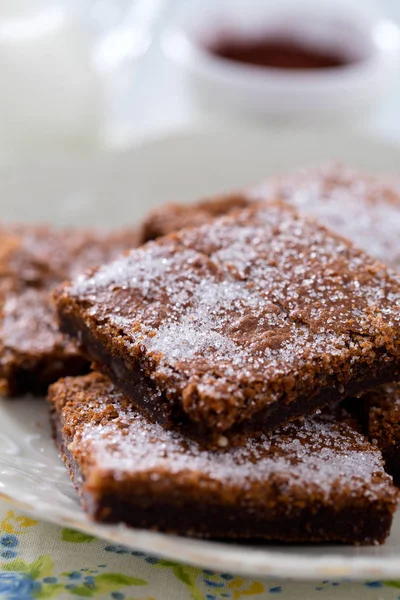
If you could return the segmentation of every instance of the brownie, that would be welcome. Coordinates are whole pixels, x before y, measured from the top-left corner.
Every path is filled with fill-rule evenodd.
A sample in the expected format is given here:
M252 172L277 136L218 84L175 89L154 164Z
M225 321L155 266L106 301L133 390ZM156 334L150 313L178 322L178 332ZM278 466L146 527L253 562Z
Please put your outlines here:
M137 231L127 230L111 233L93 230L89 231L59 230L43 226L19 225L3 225L0 232L0 393L11 396L29 392L41 394L49 384L64 375L87 372L89 365L69 339L59 332L55 309L51 300L51 291L60 282L76 275L86 268L114 258L123 251L137 244Z
M165 204L151 211L143 221L141 235L143 243L174 232L189 226L200 226L210 221L210 219L225 215L234 210L240 208L245 208L252 202L242 193L239 192L200 201L194 204L181 204L175 203Z
M278 196L304 213L315 216L322 224L351 240L359 247L396 270L400 270L400 246L398 242L400 227L400 177L368 174L339 163L327 163L315 167L299 169L292 173L272 179L246 192L247 201L266 200Z
M396 379L400 363L400 290L399 283L386 268L347 241L279 202L270 202L233 213L201 227L184 230L150 243L58 289L55 295L62 329L78 340L83 351L139 406L167 403L209 429L223 431L240 422L261 423L268 430L287 420L302 416L348 395L357 395L378 384ZM141 398L145 396L154 398L146 404Z
M153 211L145 219L143 231L144 242L184 228L202 224L217 216L229 213L239 207L251 206L253 202L280 198L294 206L302 212L316 217L322 224L353 241L356 245L375 257L400 271L400 246L398 242L398 233L400 229L400 178L380 175L376 176L361 172L340 163L329 162L318 166L299 169L287 174L267 180L261 185L226 196L190 204L174 204L164 205Z
M96 520L110 522L124 521L129 525L197 536L219 538L258 538L288 542L341 542L355 544L382 543L388 534L398 499L391 478L384 471L381 453L360 434L348 414L337 409L283 427L269 436L261 432L250 436L238 433L219 436L217 443L208 443L187 428L163 426L153 422L103 376L94 373L85 377L63 379L50 387L49 398L53 427L60 451L88 514Z

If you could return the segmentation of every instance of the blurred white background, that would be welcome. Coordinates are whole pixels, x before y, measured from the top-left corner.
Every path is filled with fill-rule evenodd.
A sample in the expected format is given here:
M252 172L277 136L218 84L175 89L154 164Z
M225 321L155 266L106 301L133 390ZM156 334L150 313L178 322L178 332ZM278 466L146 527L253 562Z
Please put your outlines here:
M222 119L210 110L200 109L188 96L180 76L164 56L160 48L160 36L173 21L177 9L192 0L0 0L0 68L2 93L0 97L0 152L4 159L43 155L47 152L84 152L128 145L139 138L161 134L190 125ZM366 128L382 136L400 141L400 73L392 91L368 121L353 126ZM358 6L374 5L400 23L400 0L351 0ZM265 0L266 8L269 2L275 5L274 0ZM272 125L260 122L260 127Z
M183 127L201 119L213 119L212 114L204 114L190 99L179 76L163 56L158 43L159 34L172 18L177 5L191 0L167 0L157 28L156 39L143 61L137 88L133 100L132 109L132 117L137 135L142 135L147 133L154 134L163 131L169 131L179 127ZM393 92L368 121L360 124L355 123L356 127L367 128L381 136L400 142L400 73L394 87ZM368 4L376 6L400 24L400 0L353 0L355 4L367 7ZM270 3L275 4L275 0L266 0L266 4ZM321 0L322 4L331 0Z

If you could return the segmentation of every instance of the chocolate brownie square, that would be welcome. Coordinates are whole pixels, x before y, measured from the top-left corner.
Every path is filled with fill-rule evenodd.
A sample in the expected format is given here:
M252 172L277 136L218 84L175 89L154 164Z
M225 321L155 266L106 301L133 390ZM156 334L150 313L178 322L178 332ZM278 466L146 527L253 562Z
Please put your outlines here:
M134 230L111 233L98 231L59 230L43 226L19 225L3 225L0 232L0 393L11 396L29 392L38 394L44 392L49 384L64 375L87 372L89 365L69 340L59 332L55 309L51 300L51 292L56 285L85 269L112 259L125 250L138 244L137 234Z
M217 443L209 443L185 427L165 427L151 421L103 376L94 373L85 377L63 379L50 387L49 395L52 423L60 451L88 514L96 520L110 522L125 521L128 525L196 536L219 538L257 538L287 542L341 542L355 544L382 543L388 534L398 499L390 477L384 472L382 458L378 449L367 442L347 413L337 409L283 427L272 434L256 433L250 436L237 433L219 437Z
M236 212L198 228L187 229L149 244L58 289L55 293L62 330L78 340L83 351L138 405L150 409L141 397L152 397L150 404L171 404L177 412L184 412L207 429L224 431L241 422L257 423L269 430L288 420L311 413L322 406L396 378L400 365L400 283L384 266L345 240L280 202L272 202Z

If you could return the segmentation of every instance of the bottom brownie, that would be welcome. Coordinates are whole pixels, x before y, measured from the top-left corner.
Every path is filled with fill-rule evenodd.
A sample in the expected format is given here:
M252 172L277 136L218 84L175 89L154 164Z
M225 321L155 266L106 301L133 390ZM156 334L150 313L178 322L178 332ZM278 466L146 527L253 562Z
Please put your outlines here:
M111 522L123 521L131 525L190 535L219 538L257 538L286 542L341 542L355 544L382 543L388 535L397 502L397 493L390 476L385 473L380 451L367 442L347 413L337 410L285 426L273 435L234 433L206 443L193 432L175 427L169 428L153 423L139 411L102 375L94 373L88 376L61 380L50 388L49 395L52 422L60 450L82 499L85 510L96 520Z

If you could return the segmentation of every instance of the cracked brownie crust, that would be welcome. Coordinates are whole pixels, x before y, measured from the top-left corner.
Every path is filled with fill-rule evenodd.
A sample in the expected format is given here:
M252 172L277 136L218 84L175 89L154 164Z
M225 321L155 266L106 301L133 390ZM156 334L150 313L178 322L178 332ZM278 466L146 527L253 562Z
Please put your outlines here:
M62 379L50 388L49 399L54 431L61 452L88 513L97 520L113 522L124 521L131 525L205 537L260 538L290 542L343 542L357 544L383 542L388 533L397 501L397 494L389 476L384 471L380 452L366 441L347 414L339 410L307 419L301 424L291 424L268 436L260 432L251 436L235 433L221 436L216 444L207 445L203 438L191 433L188 428L164 427L149 420L103 376L94 373L85 377Z
M272 202L233 213L203 227L188 229L149 244L57 290L56 297L62 330L78 339L84 352L109 374L118 385L138 403L134 388L138 380L151 389L158 402L171 404L208 429L223 431L242 421L261 423L267 429L348 395L358 394L381 382L393 380L400 370L399 284L383 265L355 248L346 240L330 232L282 203Z

